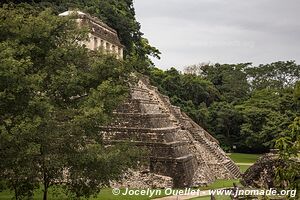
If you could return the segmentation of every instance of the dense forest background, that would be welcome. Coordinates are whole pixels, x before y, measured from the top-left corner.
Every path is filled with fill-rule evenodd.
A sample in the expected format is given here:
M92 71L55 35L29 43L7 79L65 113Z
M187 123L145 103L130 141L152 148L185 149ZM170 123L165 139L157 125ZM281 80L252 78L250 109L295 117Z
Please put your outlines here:
M300 115L299 95L300 81L300 66L291 60L286 62L278 62L257 66L253 66L249 63L239 64L202 64L190 66L185 68L184 73L180 72L174 68L164 71L157 68L151 68L148 73L153 84L159 87L160 91L169 96L173 104L180 107L196 122L208 131L219 140L221 145L225 150L230 151L260 153L265 152L274 147L275 141L280 135L282 131L286 130L296 117Z

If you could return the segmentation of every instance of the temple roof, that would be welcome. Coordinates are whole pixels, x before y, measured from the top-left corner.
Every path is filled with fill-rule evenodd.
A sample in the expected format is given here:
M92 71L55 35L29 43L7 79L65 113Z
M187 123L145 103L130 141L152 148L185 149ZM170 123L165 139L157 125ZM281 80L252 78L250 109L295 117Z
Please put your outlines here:
M96 35L102 39L107 41L113 44L124 47L120 42L118 35L116 30L110 27L99 19L88 14L80 11L66 11L64 12L59 14L59 16L63 16L76 15L80 18L88 21L84 21L84 22L88 22L89 20L89 26L91 27L92 33Z
M80 15L86 15L86 14L80 11L66 11L64 12L59 14L59 16L68 16L73 14Z

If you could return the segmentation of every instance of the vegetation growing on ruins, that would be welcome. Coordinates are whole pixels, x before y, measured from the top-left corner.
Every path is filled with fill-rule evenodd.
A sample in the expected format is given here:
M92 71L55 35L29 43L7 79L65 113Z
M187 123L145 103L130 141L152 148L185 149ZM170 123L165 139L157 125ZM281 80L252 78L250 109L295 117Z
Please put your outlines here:
M125 55L126 59L130 61L132 67L139 71L144 71L149 65L153 65L149 57L150 56L159 58L160 53L159 50L149 44L148 40L144 37L142 32L140 30L141 27L139 22L136 21L135 16L135 11L133 5L133 0L62 0L30 0L32 1L24 0L5 0L0 2L0 6L7 3L22 4L30 4L40 11L44 10L46 8L51 8L54 14L58 14L70 9L78 9L88 13L95 17L97 17L108 25L113 28L117 31L120 38L121 43L125 46Z

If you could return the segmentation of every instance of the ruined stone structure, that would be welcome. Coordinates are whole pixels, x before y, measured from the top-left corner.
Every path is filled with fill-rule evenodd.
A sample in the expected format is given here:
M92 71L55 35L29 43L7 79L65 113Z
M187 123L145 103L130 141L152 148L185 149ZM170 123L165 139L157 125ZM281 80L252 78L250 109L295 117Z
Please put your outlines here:
M274 183L275 177L276 168L280 166L283 166L283 162L278 160L278 155L272 152L270 153L265 154L256 161L252 166L248 168L244 174L242 176L242 183L246 186L250 186L260 188L273 188L275 187Z
M157 88L150 85L149 80L145 77L140 77L138 83L131 87L131 91L130 96L127 101L118 108L115 113L115 121L108 126L102 128L102 132L105 142L109 144L116 142L130 141L134 145L147 147L150 150L149 165L150 172L161 175L172 177L174 187L183 187L204 185L210 183L216 179L221 179L238 178L240 175L239 169L234 163L219 146L218 141L197 124L177 107L171 105L168 97L160 94Z
M122 59L123 57L123 51L124 47L120 42L119 38L118 37L117 31L110 27L106 24L97 18L93 17L88 14L78 11L67 11L60 14L58 15L61 16L67 16L72 15L76 16L76 20L80 27L85 26L86 26L90 27L89 40L82 43L84 46L85 44L88 49L95 50L100 49L107 53L115 54L118 59Z
M242 176L242 178L241 183L246 186L254 187L259 188L264 188L268 189L271 188L275 188L276 184L275 185L276 179L276 169L281 168L288 168L287 163L279 158L279 154L278 150L272 148L270 152L263 155L250 167L246 170L246 171ZM300 168L300 159L298 156L297 158L293 157L289 159L297 166L296 169ZM300 174L300 173L298 173L298 178Z
M135 170L129 169L128 171L123 174L121 180L117 181L111 181L109 185L113 188L137 188L141 189L156 188L154 189L161 188L172 188L173 186L173 181L171 177L161 175L149 172L151 171L149 170Z

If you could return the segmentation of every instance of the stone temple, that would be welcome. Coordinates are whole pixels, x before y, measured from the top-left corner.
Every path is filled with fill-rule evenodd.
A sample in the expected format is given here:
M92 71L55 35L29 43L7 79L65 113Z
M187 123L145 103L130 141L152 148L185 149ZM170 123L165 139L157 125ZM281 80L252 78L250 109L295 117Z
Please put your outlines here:
M220 147L219 142L177 107L171 104L168 97L161 94L156 87L152 86L147 77L140 75L136 84L132 85L129 98L115 111L115 121L108 126L102 127L102 133L103 139L106 144L113 144L128 141L132 144L141 147L149 149L150 153L148 158L147 167L150 173L164 176L171 177L172 181L173 187L183 187L205 185L212 182L217 179L231 179L240 177L240 173L239 169ZM86 47L92 50L100 48L111 53L116 54L117 58L123 58L123 47L120 43L119 39L115 30L109 27L98 19L81 12L77 11L78 16L77 23L88 23L91 29L90 40L85 42ZM59 15L64 16L69 15L73 11L68 11Z
M74 15L76 18L76 22L78 23L80 27L87 26L90 30L89 34L89 38L88 40L83 42L82 45L85 45L88 49L95 50L100 49L107 53L115 54L118 59L123 59L123 51L124 47L120 42L119 38L118 37L117 31L110 27L106 24L97 18L93 17L88 14L84 13L80 11L66 11L58 15L61 16L69 16Z
M240 173L239 169L220 147L218 141L197 124L176 106L171 105L168 97L161 94L158 89L150 84L147 77L140 76L136 85L132 86L130 96L127 101L118 108L115 113L115 121L108 126L102 128L102 132L106 143L111 143L129 141L134 145L147 147L150 151L149 162L149 166L150 172L157 174L171 177L173 180L173 187L183 187L205 185L212 182L217 179L231 179L240 177Z

